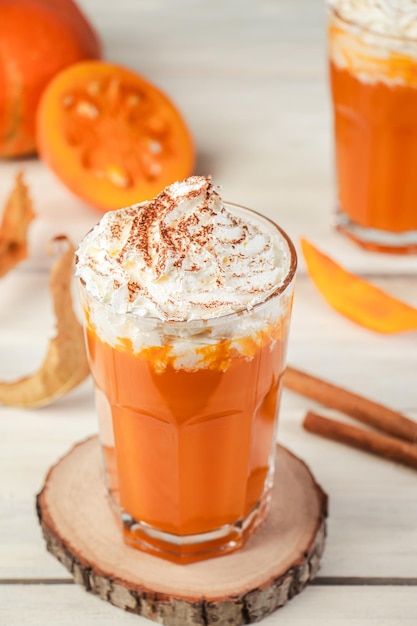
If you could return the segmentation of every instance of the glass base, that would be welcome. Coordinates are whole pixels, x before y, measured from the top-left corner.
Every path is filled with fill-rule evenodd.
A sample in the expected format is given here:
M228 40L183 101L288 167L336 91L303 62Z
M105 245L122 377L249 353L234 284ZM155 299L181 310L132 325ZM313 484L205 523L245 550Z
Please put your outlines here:
M360 226L351 221L349 217L340 210L335 213L335 228L351 239L357 244L368 251L372 251L396 254L417 254L417 230L395 233L372 228L368 228Z
M165 532L157 529L144 522L138 521L127 514L118 510L123 526L123 537L126 544L145 552L179 564L186 564L224 555L242 548L243 546L264 521L269 511L271 498L269 489L263 496L261 500L246 518L233 524L229 524L208 532L190 535L178 535ZM117 505L113 502L114 508L118 509Z

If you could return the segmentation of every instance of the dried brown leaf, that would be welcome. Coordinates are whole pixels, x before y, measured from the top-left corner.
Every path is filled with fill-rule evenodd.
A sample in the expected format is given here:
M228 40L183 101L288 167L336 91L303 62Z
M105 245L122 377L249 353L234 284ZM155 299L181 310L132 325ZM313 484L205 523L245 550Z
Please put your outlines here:
M71 283L75 248L65 236L54 238L54 243L64 244L64 251L52 267L50 274L50 288L55 312L57 333L55 337L50 340L46 355L38 371L32 375L10 383L0 382L0 403L12 406L17 406L31 408L45 406L69 391L83 381L90 374L87 360L82 326L77 319L72 306Z
M28 253L27 236L28 226L35 216L32 206L32 202L29 195L28 188L23 181L23 175L20 171L16 176L15 185L7 201L0 226L0 277L2 277L16 265L27 257Z

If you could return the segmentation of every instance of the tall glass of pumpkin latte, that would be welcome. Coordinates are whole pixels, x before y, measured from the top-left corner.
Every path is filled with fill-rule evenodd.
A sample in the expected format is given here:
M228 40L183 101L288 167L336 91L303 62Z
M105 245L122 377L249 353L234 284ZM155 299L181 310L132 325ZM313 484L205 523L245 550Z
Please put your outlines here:
M76 272L80 280L88 354L95 385L106 480L111 500L121 521L125 541L132 546L181 564L224 554L241 547L267 516L274 471L274 454L279 397L284 369L296 264L295 248L286 234L266 218L250 210L223 201L209 178L196 176L169 186L152 201L107 213L78 246Z
M366 249L400 253L417 251L417 6L415 0L328 0L329 8L328 32L331 90L334 113L335 149L338 195L337 228Z

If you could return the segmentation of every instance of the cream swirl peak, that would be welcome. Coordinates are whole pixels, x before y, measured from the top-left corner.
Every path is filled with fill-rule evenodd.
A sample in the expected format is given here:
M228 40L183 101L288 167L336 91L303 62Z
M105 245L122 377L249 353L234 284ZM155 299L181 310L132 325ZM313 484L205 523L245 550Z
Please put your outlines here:
M259 220L243 218L238 208L224 204L209 177L194 176L165 188L154 200L105 214L100 221L83 239L77 250L76 271L91 296L108 305L116 312L176 321L211 318L251 308L275 291L289 273L290 253L287 245L272 228L269 232Z
M417 39L417 0L328 0L328 5L335 9L342 19L353 23L374 33L389 36L410 39Z

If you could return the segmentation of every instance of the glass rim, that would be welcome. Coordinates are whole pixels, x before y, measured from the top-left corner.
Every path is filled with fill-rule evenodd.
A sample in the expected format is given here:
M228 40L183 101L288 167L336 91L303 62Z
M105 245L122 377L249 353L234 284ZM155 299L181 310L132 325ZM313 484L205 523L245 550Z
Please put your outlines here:
M123 313L115 311L109 303L102 302L99 298L90 293L81 277L77 277L79 283L89 298L96 302L103 308L108 310L113 315L126 317L133 321L146 324L147 323L155 325L161 324L172 329L183 327L185 324L188 327L203 328L212 325L219 325L224 322L229 322L236 319L240 319L245 316L250 315L264 307L272 300L284 294L287 289L292 283L296 274L297 264L297 254L295 246L291 239L286 232L271 219L257 211L236 203L224 201L224 205L255 215L259 220L267 222L279 235L287 246L290 259L290 263L285 276L281 282L277 284L275 289L266 295L262 301L258 302L249 308L246 306L236 311L213 317L203 318L199 318L188 320L166 320L150 315L139 316L129 311Z
M388 34L378 32L367 26L361 24L351 19L346 18L338 8L329 4L327 6L328 12L336 17L343 24L355 28L358 32L369 34L377 40L381 41L385 40L399 43L398 42L417 45L417 37L414 37Z

